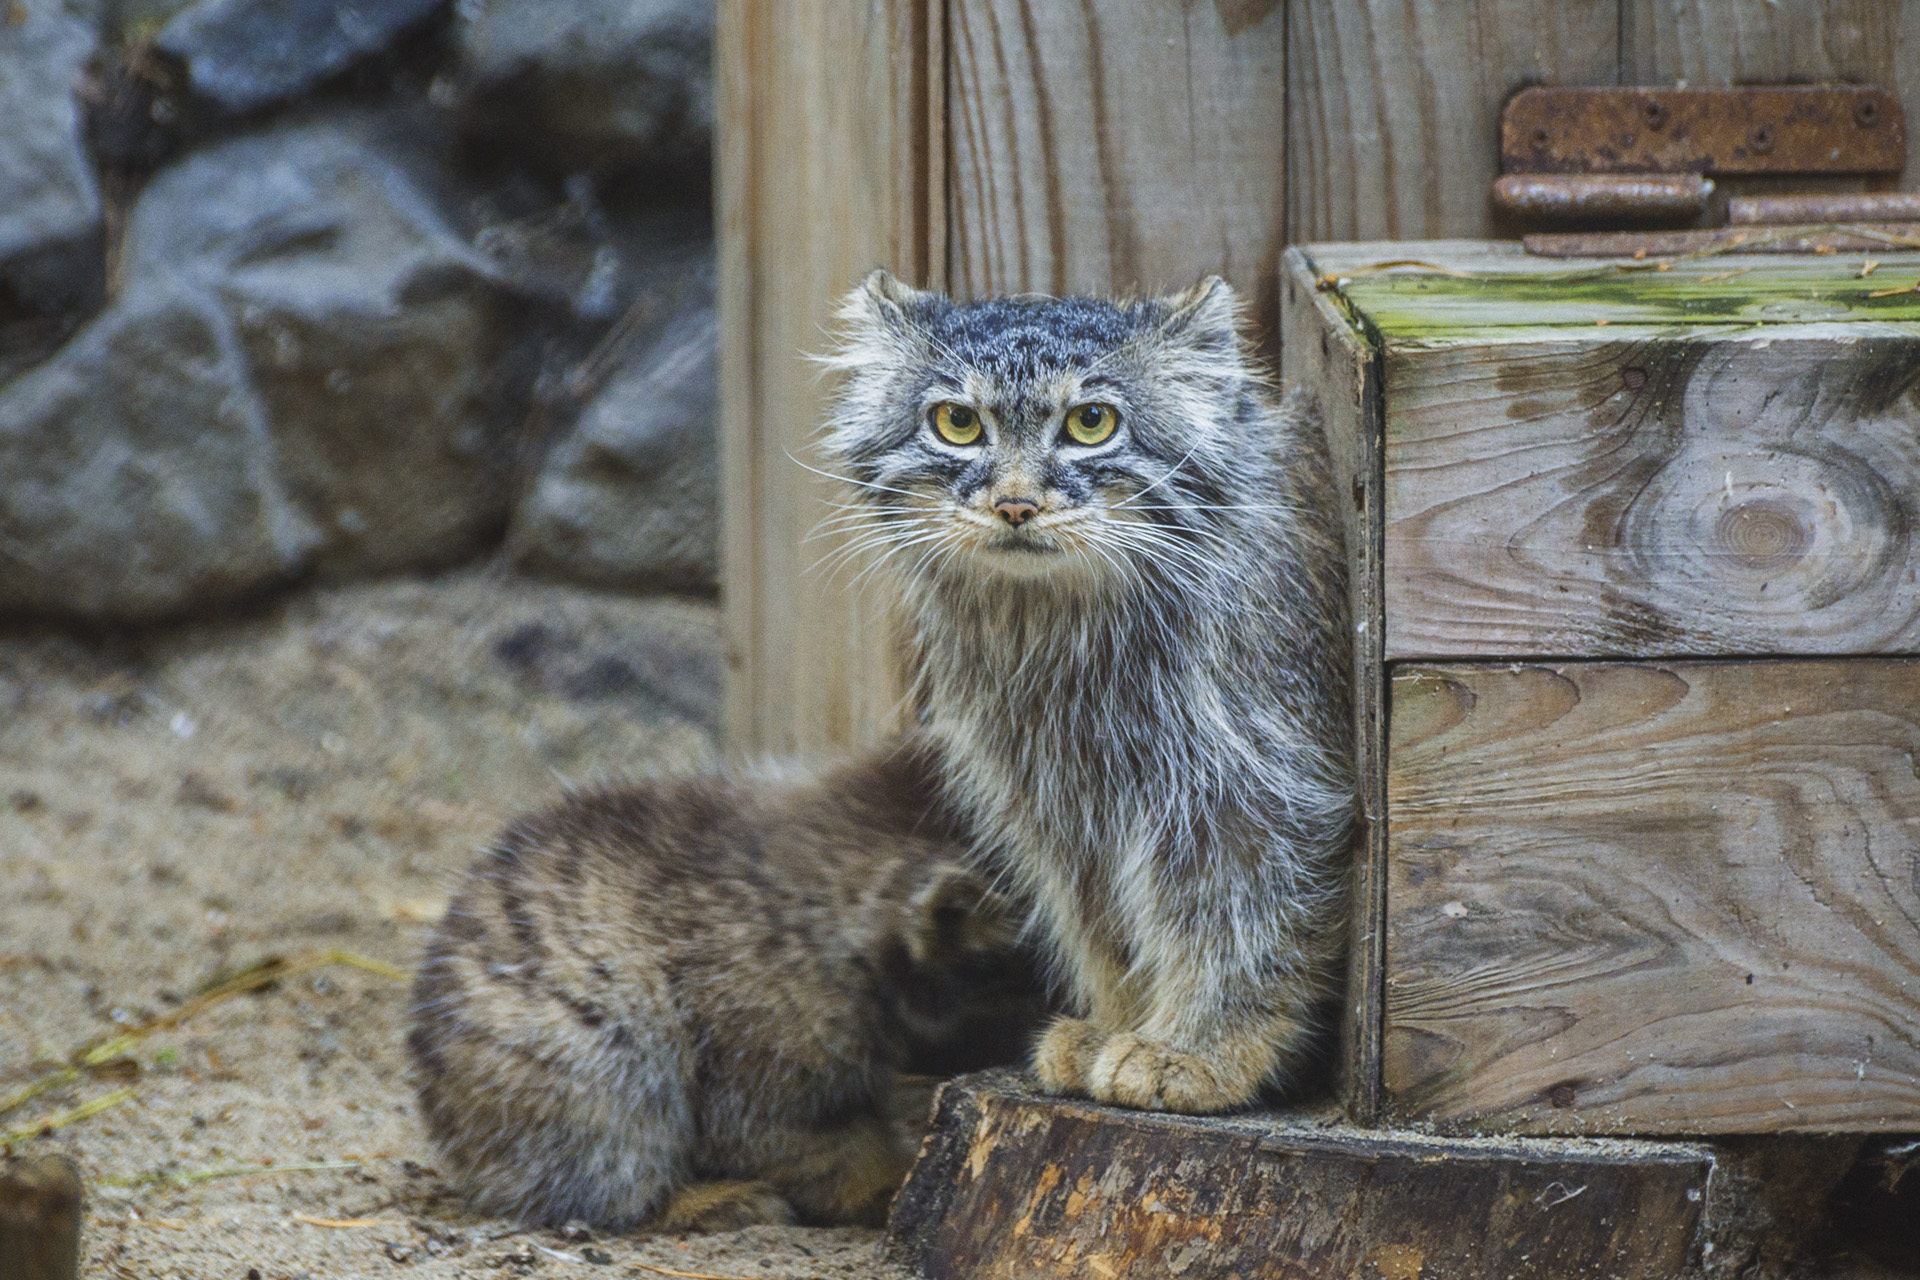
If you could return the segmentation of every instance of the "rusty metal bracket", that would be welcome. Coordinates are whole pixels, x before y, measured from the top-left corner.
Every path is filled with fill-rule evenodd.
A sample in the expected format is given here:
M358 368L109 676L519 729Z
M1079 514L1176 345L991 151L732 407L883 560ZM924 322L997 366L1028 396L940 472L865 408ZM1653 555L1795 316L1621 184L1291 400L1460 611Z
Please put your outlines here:
M1502 113L1501 166L1505 173L1694 173L1699 174L1894 173L1905 161L1905 122L1897 97L1886 90L1856 86L1754 86L1712 89L1555 87L1534 86L1512 95Z

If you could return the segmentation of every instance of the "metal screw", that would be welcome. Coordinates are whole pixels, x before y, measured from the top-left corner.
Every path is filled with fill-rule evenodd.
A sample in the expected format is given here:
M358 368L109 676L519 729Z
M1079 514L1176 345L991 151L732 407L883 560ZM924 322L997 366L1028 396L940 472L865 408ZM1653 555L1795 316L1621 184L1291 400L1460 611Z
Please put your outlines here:
M1756 153L1765 154L1770 153L1774 144L1773 130L1765 125L1753 131L1750 138L1750 144Z
M1550 141L1550 134L1548 130L1544 128L1539 128L1534 131L1532 138L1533 142L1536 147L1545 147Z
M1650 99L1644 103L1643 113L1648 126L1654 129L1659 129L1667 122L1669 115L1668 109L1661 101Z
M1871 100L1865 100L1856 105L1854 112L1854 118L1857 125L1863 128L1872 128L1878 123L1878 108L1877 103Z

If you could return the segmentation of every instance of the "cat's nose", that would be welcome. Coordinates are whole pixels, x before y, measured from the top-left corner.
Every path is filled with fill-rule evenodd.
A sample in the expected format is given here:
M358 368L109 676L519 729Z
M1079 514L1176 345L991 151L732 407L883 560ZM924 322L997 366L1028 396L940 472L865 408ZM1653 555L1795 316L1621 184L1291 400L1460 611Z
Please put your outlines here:
M998 516L1010 525L1017 527L1034 515L1038 513L1039 507L1034 501L1022 498L1006 498L996 502L993 509Z

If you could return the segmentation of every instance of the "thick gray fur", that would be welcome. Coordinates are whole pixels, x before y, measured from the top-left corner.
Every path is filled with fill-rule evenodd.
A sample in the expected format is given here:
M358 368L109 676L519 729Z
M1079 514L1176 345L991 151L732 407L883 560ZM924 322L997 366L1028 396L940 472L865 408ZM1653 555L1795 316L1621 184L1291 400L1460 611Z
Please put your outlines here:
M1314 1044L1318 1009L1336 993L1355 802L1350 712L1350 648L1341 538L1321 428L1302 398L1277 399L1248 349L1232 289L1215 279L1177 297L1135 302L1018 297L960 305L877 273L845 301L844 342L830 361L847 379L823 446L854 498L840 518L856 549L882 556L905 603L917 673L912 692L945 794L1016 878L1083 1016L1058 1020L1041 1039L1034 1063L1046 1085L1127 1105L1196 1112L1228 1109L1293 1080ZM1063 434L1063 415L1089 402L1117 409L1121 426L1106 444L1079 447ZM986 427L979 443L956 447L933 429L942 402L966 406ZM1015 498L1038 509L1018 525L996 507Z

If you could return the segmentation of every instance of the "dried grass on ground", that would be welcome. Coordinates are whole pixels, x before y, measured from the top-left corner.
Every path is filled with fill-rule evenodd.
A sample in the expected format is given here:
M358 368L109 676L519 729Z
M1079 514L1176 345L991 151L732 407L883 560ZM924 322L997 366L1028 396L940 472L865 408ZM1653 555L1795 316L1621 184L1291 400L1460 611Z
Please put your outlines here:
M18 631L0 638L0 1107L0 1133L16 1133L15 1151L66 1150L88 1180L87 1276L324 1277L501 1275L887 1277L875 1232L758 1229L702 1239L581 1240L468 1216L437 1176L415 1114L402 1051L404 980L452 879L507 817L553 796L561 784L708 764L720 661L716 611L705 603L599 595L471 569L437 580L313 590L258 616L131 639ZM251 968L271 956L295 962L292 971ZM95 1050L78 1070L61 1070L83 1046Z

